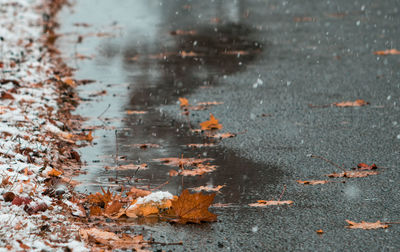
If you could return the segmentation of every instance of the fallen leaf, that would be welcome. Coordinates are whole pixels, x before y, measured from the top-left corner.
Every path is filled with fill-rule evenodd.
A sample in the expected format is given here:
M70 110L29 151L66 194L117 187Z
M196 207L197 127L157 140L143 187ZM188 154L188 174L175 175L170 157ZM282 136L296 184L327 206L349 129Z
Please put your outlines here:
M134 199L141 197L144 197L150 194L152 192L150 191L141 189L135 188L137 187L132 187L129 192L125 193L128 194L126 195Z
M400 55L400 51L396 49L388 49L390 50L379 51L375 51L374 54L377 55Z
M200 159L192 158L158 158L160 159L155 159L153 160L158 161L170 166L175 166L179 167L184 166L196 166L207 161L211 161L214 159L210 158L204 158Z
M300 184L313 185L325 184L333 181L321 180L314 180L304 181L298 180L296 181Z
M294 203L294 202L290 200L284 201L279 201L281 200L275 201L274 200L268 201L262 200L258 200L257 203L248 204L250 205L248 206L258 207L262 207L276 205L284 205L288 204L289 205Z
M23 243L21 240L16 240L19 244L22 249L25 250L30 250L31 248Z
M190 105L189 102L186 98L180 98L182 97L179 98L180 106L181 108L186 107L188 107Z
M115 200L106 205L104 213L105 215L110 217L118 213L122 207L123 205L119 200Z
M194 30L187 30L189 31L182 30L178 30L180 29L173 31L170 32L171 35L195 35L197 32Z
M158 148L161 146L157 144L145 143L147 144L136 144L128 145L136 148L144 149L151 148Z
M169 176L172 176L170 177L174 176L178 176L179 174L177 171L172 169L172 170L169 171Z
M361 99L357 99L359 100L353 101L355 102L349 101L334 103L332 104L338 107L358 107L366 105L370 104L369 103Z
M62 174L62 172L57 170L54 168L46 174L49 176L58 177Z
M195 148L210 147L215 146L215 144L211 143L205 143L203 144L188 144L185 146Z
M105 169L108 170L144 170L148 168L148 165L144 163L139 165L137 165L132 163L130 164L115 166L105 166Z
M372 229L376 229L381 228L385 229L389 227L389 225L379 222L381 221L374 222L376 223L371 223L363 221L361 223L357 223L349 220L346 220L346 221L349 225L345 227L352 229L366 229L364 230Z
M102 214L102 209L98 206L92 206L89 208L90 214L90 216L101 216Z
M8 92L1 92L0 95L0 100L9 99L9 100L13 100L15 99L13 95Z
M212 135L208 136L210 137L215 138L217 139L220 139L231 138L236 136L236 134L232 133L220 133Z
M75 88L77 85L75 81L76 80L74 80L70 78L65 78L64 80L63 78L63 83L64 83L73 88Z
M184 176L196 176L201 175L215 171L217 167L216 165L198 164L195 169L184 169L180 170L178 174Z
M200 123L201 128L202 130L206 130L221 129L223 127L213 115L213 114L210 113L210 119L207 121Z
M357 170L361 171L362 170L373 170L377 169L377 168L376 164L368 165L364 163L359 163L357 166Z
M158 215L160 212L170 208L172 205L172 200L167 198L163 199L155 202L156 201L145 202L147 203L138 204L136 200L132 202L131 206L126 209L125 214L129 217L135 218L138 217L144 217L152 215Z
M95 194L91 194L87 196L87 201L92 204L98 204L103 207L108 205L108 203L114 200L118 196L115 196L110 192L109 187L106 192L102 187L101 189L103 193L103 194L96 192Z
M172 216L171 222L175 222L185 224L189 222L192 223L200 223L203 221L208 222L212 222L217 220L217 215L210 212L207 210L212 203L216 194L212 194L206 195L207 194L198 193L190 194L188 190L189 189L185 189L178 198L172 201L172 205L168 212L168 216Z
M127 110L124 112L128 115L141 114L145 114L149 112L147 111L143 111L131 110Z
M219 105L223 104L223 102L210 101L212 102L198 102L197 105L202 106Z
M179 53L183 58L188 57L192 57L201 56L201 55L193 51L187 51L189 52L184 51L180 51Z
M328 174L325 176L338 178L340 177L351 178L357 178L366 177L371 175L375 175L379 174L378 171L343 171L345 172L337 173Z
M324 231L321 229L317 230L316 229L316 233L320 235L324 234Z
M219 185L215 187L209 186L203 186L192 188L190 189L192 190L200 192L201 191L206 191L210 192L211 191L218 192L224 187L226 186L224 185Z

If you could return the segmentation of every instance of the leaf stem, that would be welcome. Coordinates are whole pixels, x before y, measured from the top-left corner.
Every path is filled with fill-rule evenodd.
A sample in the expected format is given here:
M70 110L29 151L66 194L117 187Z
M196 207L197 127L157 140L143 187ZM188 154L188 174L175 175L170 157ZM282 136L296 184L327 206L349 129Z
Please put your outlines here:
M310 155L311 158L317 158L322 160L338 168L338 169L342 169L340 170L345 171L345 169L334 162L324 157L316 155Z

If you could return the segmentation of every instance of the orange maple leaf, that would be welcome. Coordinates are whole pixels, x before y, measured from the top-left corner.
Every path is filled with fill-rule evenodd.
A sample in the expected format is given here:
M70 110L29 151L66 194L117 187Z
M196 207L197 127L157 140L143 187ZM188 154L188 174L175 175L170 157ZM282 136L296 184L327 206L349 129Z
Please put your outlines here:
M370 104L364 100L360 99L357 100L353 102L352 101L348 101L335 103L332 104L338 107L358 107Z
M170 221L185 224L189 222L192 223L200 223L203 221L208 222L212 222L217 220L217 215L210 212L207 210L212 203L216 194L212 194L206 195L207 194L198 193L190 194L186 188L177 199L172 201L172 205L168 212L168 216L173 217Z
M181 109L183 107L188 107L190 105L189 102L186 98L181 98L180 96L179 100Z
M210 119L201 123L200 124L202 130L206 130L221 129L223 127L221 123L220 125L218 121L210 112Z
M364 230L372 229L376 229L381 228L385 229L389 227L390 226L384 223L379 222L381 221L374 222L376 223L371 223L363 221L361 223L357 223L349 220L346 220L346 221L349 225L345 227L352 229L366 229Z
M392 49L388 50L380 51L375 51L374 54L377 55L400 55L400 51L396 49Z
M290 200L284 201L279 201L281 200L275 201L274 200L268 201L262 200L258 200L257 203L248 204L250 205L248 206L261 207L262 207L274 205L282 205L289 204L289 205L294 203L294 202Z
M49 176L57 177L59 176L63 173L62 172L57 170L53 168L53 169L46 174Z

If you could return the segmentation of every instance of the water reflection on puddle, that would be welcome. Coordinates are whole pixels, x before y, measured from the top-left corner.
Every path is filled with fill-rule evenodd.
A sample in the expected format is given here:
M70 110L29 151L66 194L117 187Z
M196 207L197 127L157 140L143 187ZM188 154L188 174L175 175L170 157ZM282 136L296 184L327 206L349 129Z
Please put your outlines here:
M68 34L59 39L59 46L66 56L70 58L76 55L91 55L93 59L74 59L67 63L76 68L76 79L93 79L97 82L79 87L80 96L85 99L75 112L87 118L86 127L99 126L94 132L95 138L93 145L80 149L87 166L83 169L88 173L78 178L82 183L76 190L91 192L98 191L101 186L117 187L131 185L153 188L167 182L163 189L178 195L183 186L187 188L205 185L225 185L218 197L219 201L238 204L246 201L247 192L262 189L262 184L275 184L281 175L278 167L267 164L257 164L249 160L237 157L234 152L218 147L219 140L212 140L191 133L188 125L173 120L162 113L162 105L176 103L179 97L188 95L200 87L214 87L223 76L245 71L248 66L255 63L265 46L257 40L255 27L245 21L245 1L216 1L211 3L184 1L173 1L165 2L142 0L134 1L122 0L116 5L114 1L84 0L77 3L72 14L67 8L60 16L63 21L60 32ZM210 164L218 167L214 172L200 176L182 177L169 177L170 167L154 159L169 157L182 157L211 158ZM147 169L115 171L105 169L106 166L126 165L128 164L140 165L147 164ZM188 144L202 144L212 142L215 146L200 148L187 147ZM93 25L89 27L76 26L75 22ZM142 144L153 144L142 148ZM114 157L118 154L118 160Z

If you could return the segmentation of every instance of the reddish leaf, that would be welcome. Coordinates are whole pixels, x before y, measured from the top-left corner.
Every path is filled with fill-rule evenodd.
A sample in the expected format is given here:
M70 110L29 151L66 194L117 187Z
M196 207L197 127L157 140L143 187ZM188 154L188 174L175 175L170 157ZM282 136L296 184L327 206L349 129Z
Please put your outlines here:
M371 175L375 175L379 174L378 171L345 171L341 173L334 173L325 175L329 177L333 177L340 178L338 177L353 178L357 178L366 177Z
M355 102L349 101L334 103L332 104L338 107L358 107L366 105L370 104L369 103L361 99L357 99L359 100L353 101Z
M368 165L364 163L359 163L357 166L357 170L373 170L377 169L377 168L376 164Z
M390 50L379 51L375 51L374 54L377 55L400 55L400 51L396 49L388 49Z
M289 205L294 203L294 202L290 200L284 201L279 201L281 200L276 201L270 200L272 201L258 200L257 203L248 204L250 205L248 206L258 207L262 207L276 205L284 205L289 204Z

